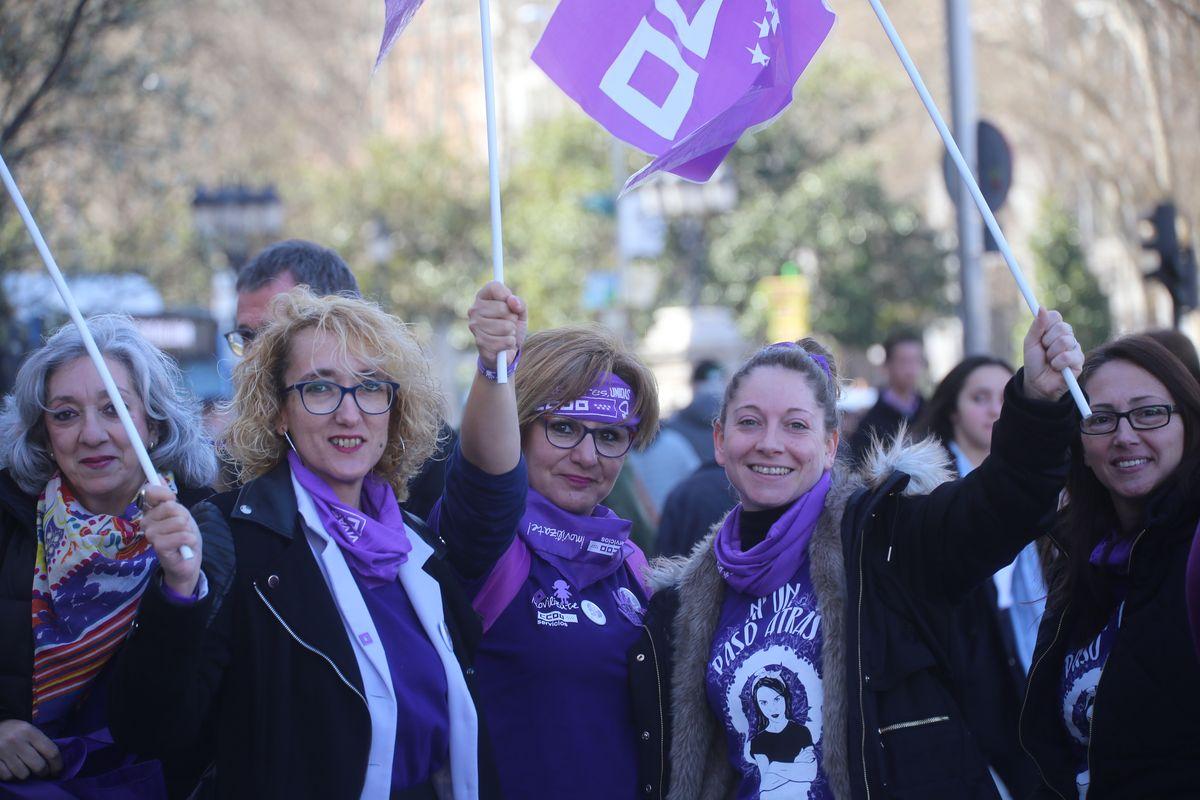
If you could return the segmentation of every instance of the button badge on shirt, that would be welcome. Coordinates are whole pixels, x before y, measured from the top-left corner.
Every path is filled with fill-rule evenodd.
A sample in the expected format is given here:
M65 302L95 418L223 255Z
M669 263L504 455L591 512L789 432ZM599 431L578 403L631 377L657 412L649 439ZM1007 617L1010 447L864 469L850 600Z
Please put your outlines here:
M614 597L619 611L633 624L638 626L642 625L645 611L635 593L626 587L621 587L614 592Z
M581 609L586 616L595 624L601 626L606 624L606 616L601 608L596 604L588 599L581 602Z

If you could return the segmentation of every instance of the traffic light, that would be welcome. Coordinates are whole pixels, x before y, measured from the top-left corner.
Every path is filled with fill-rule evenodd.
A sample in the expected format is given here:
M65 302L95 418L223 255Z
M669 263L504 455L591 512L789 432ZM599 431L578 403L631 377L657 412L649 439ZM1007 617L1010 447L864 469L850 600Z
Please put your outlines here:
M1158 205L1150 216L1145 219L1145 235L1142 242L1143 249L1155 252L1159 260L1158 268L1146 276L1163 283L1170 293L1173 303L1175 320L1177 325L1185 310L1195 309L1198 305L1197 274L1194 252L1190 246L1182 247L1177 233L1176 210L1173 203L1165 202Z

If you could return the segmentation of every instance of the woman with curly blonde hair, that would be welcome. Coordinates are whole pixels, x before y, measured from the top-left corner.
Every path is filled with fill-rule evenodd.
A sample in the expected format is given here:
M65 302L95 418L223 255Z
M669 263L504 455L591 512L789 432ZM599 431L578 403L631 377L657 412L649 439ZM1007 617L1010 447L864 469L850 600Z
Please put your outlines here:
M478 622L424 524L398 507L412 477L437 444L439 398L425 356L405 324L367 301L334 296L317 298L302 286L275 299L270 322L235 371L235 420L227 431L226 449L239 465L242 487L194 508L192 517L164 491L147 491L163 522L146 532L150 539L199 525L204 559L172 565L167 585L186 588L146 604L115 682L120 710L112 729L137 750L161 756L212 759L217 797L355 798L382 797L470 800L491 795L491 783L480 766L477 716L464 667L480 634Z

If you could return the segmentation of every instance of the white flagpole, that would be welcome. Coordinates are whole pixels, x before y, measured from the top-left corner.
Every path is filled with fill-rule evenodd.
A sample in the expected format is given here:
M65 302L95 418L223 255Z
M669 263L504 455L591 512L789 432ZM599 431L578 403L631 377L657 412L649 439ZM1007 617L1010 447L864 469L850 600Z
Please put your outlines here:
M479 0L481 30L489 174L492 258L493 264L493 280L504 283L503 244L501 214L501 200L496 115L494 93L494 77L489 0ZM507 383L507 354L502 350L497 357L497 383Z
M78 329L85 347L96 368L129 439L148 482L153 485L161 485L159 477L108 368L54 259L4 159L0 155L0 176L34 242L37 249L63 301L72 320ZM188 545L180 547L180 556L186 560L194 558L194 552Z
M868 0L880 21L888 38L900 59L933 122L945 144L965 187L970 193L1005 260L1013 277L1031 312L1036 315L1040 306L1019 265L993 213L987 203L973 175L954 138L900 37L879 0ZM1062 375L1075 402L1083 416L1090 415L1090 408L1074 375L1070 370L1065 370Z

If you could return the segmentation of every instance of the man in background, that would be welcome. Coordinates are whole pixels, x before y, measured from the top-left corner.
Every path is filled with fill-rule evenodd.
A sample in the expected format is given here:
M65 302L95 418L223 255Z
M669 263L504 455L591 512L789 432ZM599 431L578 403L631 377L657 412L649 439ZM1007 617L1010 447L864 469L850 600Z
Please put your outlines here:
M924 399L919 392L919 384L927 368L922 337L914 331L904 330L891 333L884 343L885 357L883 365L887 384L880 390L877 402L864 416L850 440L851 455L854 463L860 463L868 451L872 438L887 440L894 435L902 423L910 425L923 408Z
M272 244L261 251L240 269L236 283L237 301L234 330L224 334L231 350L240 357L252 343L257 334L269 320L269 307L272 299L298 285L306 285L318 296L341 294L361 298L358 283L345 261L332 249L305 240L291 239ZM409 498L400 506L423 520L440 496L444 487L447 458L456 442L456 432L443 422L440 433L438 450L422 467L409 486Z

